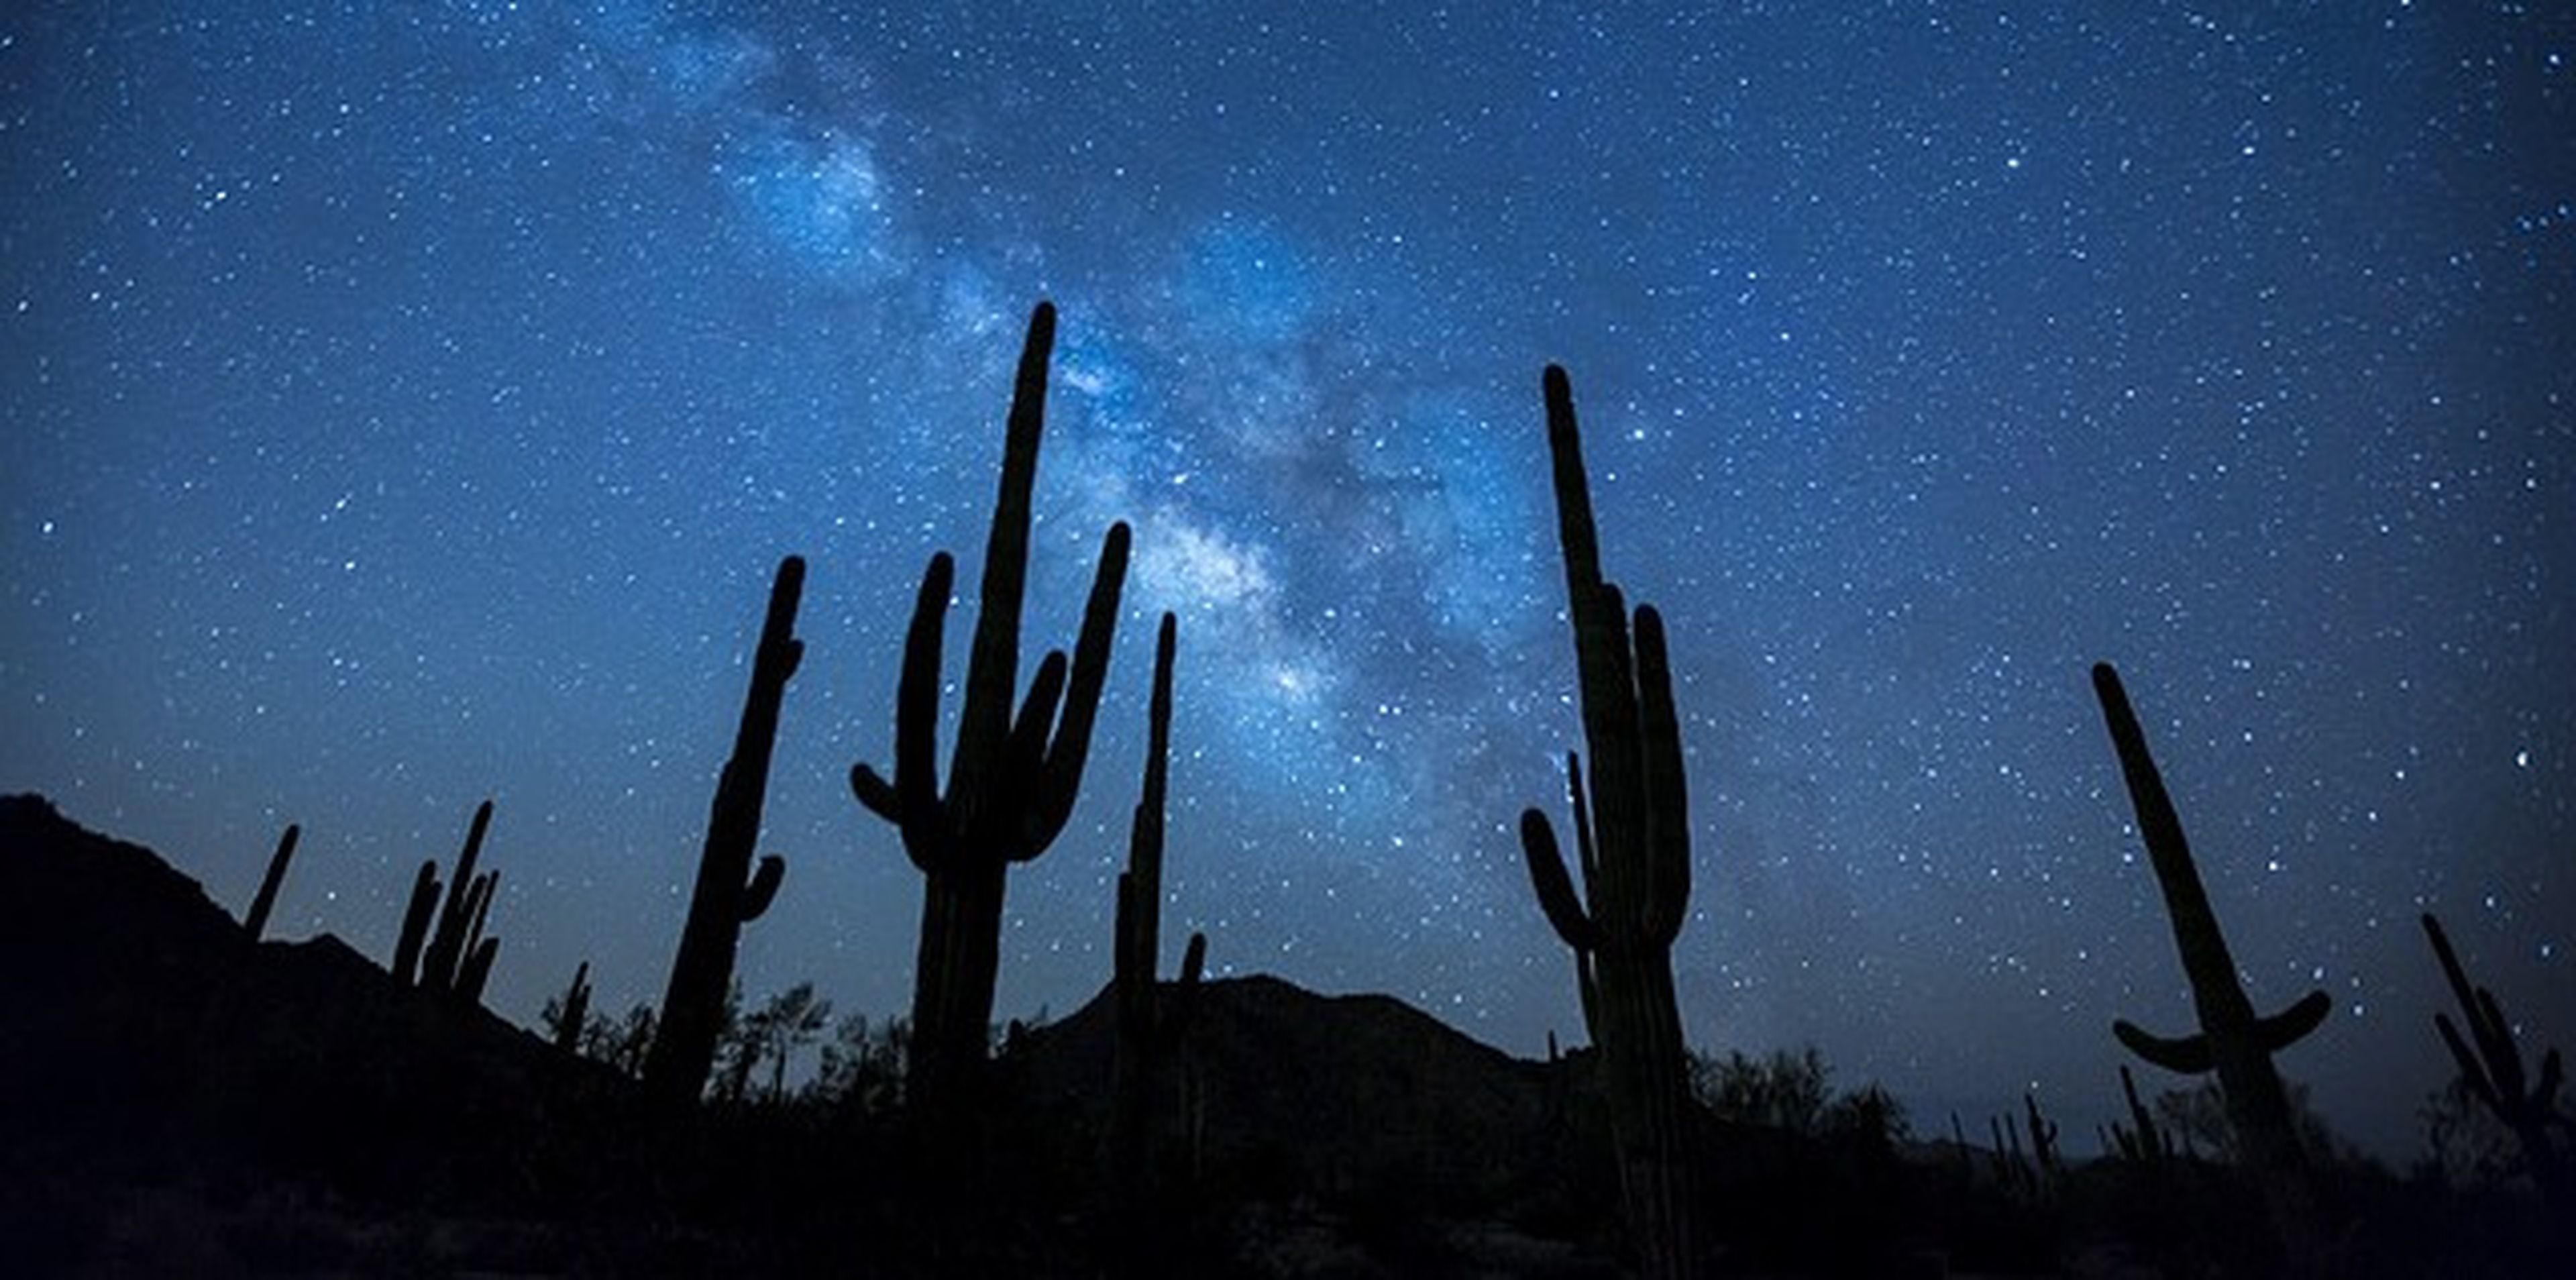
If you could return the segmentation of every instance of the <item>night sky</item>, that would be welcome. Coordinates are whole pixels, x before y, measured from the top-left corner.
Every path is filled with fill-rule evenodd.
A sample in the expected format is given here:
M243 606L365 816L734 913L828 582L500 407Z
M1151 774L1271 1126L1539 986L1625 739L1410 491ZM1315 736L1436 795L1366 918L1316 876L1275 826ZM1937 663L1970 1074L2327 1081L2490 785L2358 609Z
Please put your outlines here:
M1513 829L1525 804L1563 815L1562 751L1580 745L1537 389L1546 361L1572 371L1612 576L1666 612L1692 770L1697 896L1675 958L1686 1030L1701 1049L1819 1046L1844 1085L1883 1080L1931 1131L2041 1095L2081 1153L2117 1100L2112 1018L2188 1031L2187 989L2085 673L2108 659L2127 677L2258 1007L2326 988L2337 1013L2281 1062L2341 1129L2397 1159L2422 1149L2413 1111L2448 1072L2428 1017L2447 1002L2415 915L2434 908L2531 1037L2576 1047L2576 18L2560 4L2044 5L1307 6L992 4L874 15L855 5L38 3L0 17L0 789L48 792L77 820L156 847L238 911L286 821L306 832L273 932L332 932L382 958L421 858L451 859L474 803L494 796L496 1010L523 1023L588 958L608 1009L660 996L771 570L790 551L812 563L763 843L791 864L778 905L746 932L740 972L754 997L809 978L845 1012L908 1006L920 880L844 782L852 762L890 763L895 672L915 584L936 548L979 572L1012 358L1037 298L1063 309L1024 652L1069 644L1106 525L1132 519L1138 555L1082 803L1053 851L1012 875L998 1015L1068 1014L1108 978L1112 884L1139 780L1154 614L1182 617L1165 963L1204 928L1214 970L1394 994L1517 1054L1581 1034L1570 963L1535 907ZM948 672L962 672L972 590L951 615Z

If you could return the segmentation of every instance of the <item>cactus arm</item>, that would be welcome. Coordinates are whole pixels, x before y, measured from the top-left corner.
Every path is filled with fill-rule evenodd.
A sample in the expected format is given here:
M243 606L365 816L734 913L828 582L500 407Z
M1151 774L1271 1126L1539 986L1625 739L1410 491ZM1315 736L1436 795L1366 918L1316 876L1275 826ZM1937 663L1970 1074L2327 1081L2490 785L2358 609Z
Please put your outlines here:
M1648 873L1644 911L1647 936L1666 947L1676 940L1686 917L1691 875L1686 778L1663 625L1658 610L1642 604L1635 612L1636 671L1638 680L1643 783L1646 798Z
M1566 761L1576 852L1575 866L1579 869L1583 884L1588 887L1602 882L1600 850L1592 825L1589 792L1584 780L1579 752L1568 751Z
M1579 901L1551 826L1544 813L1534 807L1524 810L1520 822L1520 835L1529 874L1543 912L1562 941L1579 952L1589 953L1601 945L1601 932Z
M1128 569L1132 538L1130 527L1123 521L1114 523L1106 535L1075 647L1061 721L1047 751L1037 789L1036 845L1041 849L1053 841L1069 819L1087 759L1098 708L1107 677L1119 603Z
M782 857L773 854L762 856L750 882L745 887L738 911L738 921L746 924L757 920L767 911L782 883L785 872L785 863Z
M1068 661L1061 650L1049 650L1042 658L1006 741L1003 776L1014 779L1035 778L1043 761L1049 736L1053 731L1057 713L1064 692Z
M894 778L890 784L863 763L852 768L853 791L865 807L898 827L909 859L925 873L935 868L952 835L940 798L936 758L941 655L944 641L944 618L954 579L954 560L943 552L934 554L924 574L908 630L898 686Z
M2112 1028L2118 1040L2140 1058L2166 1070L2185 1075L2206 1073L2213 1069L2214 1059L2207 1035L2198 1033L2178 1038L2157 1036L2125 1020L2116 1020Z
M2513 1038L2510 1021L2502 1014L2500 1006L2489 989L2481 987L2476 990L2477 1002L2471 1023L2483 1054L2489 1063L2493 1082L2500 1093L2522 1096L2526 1087L2519 1050Z
M500 947L500 938L491 937L482 939L470 950L460 968L454 993L457 999L467 1006L479 1004Z
M2255 1024L2255 1038L2267 1053L2279 1052L2315 1030L2328 1015L2332 1007L2331 997L2321 990L2312 990L2308 995L2278 1014L2258 1019Z
M2473 1093L2491 1108L2499 1109L2503 1105L2480 1060L2467 1044L2447 1014L2437 1012L2434 1016L2436 1028L2454 1058L2464 1080Z
M2454 997L2463 1010L2473 1011L2476 1006L2472 986L2445 930L2436 916L2426 911L2419 918Z

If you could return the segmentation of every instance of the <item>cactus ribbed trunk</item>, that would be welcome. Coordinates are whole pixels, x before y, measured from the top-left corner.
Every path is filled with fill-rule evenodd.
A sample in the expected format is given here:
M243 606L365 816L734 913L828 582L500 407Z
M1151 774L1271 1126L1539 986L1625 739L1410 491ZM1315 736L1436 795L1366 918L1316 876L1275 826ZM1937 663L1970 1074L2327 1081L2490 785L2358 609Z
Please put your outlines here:
M994 991L998 980L998 940L1006 890L1006 865L998 861L963 860L953 870L926 878L911 1017L913 1032L907 1065L907 1095L926 1111L940 1111L950 1099L962 1097L982 1071L989 1053Z
M752 870L785 688L801 661L804 646L793 634L805 573L804 560L794 555L783 558L773 580L733 751L720 773L690 905L645 1066L644 1087L649 1103L666 1112L692 1105L702 1094L711 1068L742 926L765 912L784 874L784 861L772 854Z
M936 1130L976 1097L986 1061L1007 868L1042 855L1069 819L1087 754L1126 572L1130 533L1123 521L1109 529L1071 662L1058 650L1045 655L1016 714L1013 710L1033 494L1055 325L1053 306L1042 302L1033 311L1017 372L954 753L944 794L936 762L944 619L955 574L948 553L934 554L916 597L897 694L895 761L891 781L863 763L851 769L852 790L863 806L899 828L907 856L926 878L906 1088L911 1106Z
M1580 756L1567 757L1576 857L1584 888L1579 899L1552 828L1538 808L1523 813L1520 830L1534 888L1552 925L1573 950L1586 1023L1603 1057L1623 1208L1644 1275L1660 1280L1697 1274L1702 1254L1691 1143L1693 1110L1669 953L1685 918L1691 878L1686 780L1662 622L1651 606L1638 606L1632 627L1620 590L1604 579L1569 380L1551 365L1543 382L1559 529L1576 647L1583 726L1593 765L1588 787Z

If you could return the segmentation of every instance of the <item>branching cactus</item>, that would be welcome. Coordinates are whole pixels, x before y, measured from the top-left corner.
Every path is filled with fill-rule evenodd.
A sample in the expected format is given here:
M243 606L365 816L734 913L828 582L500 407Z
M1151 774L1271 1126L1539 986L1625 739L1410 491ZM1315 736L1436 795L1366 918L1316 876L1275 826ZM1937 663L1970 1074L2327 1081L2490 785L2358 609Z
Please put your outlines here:
M440 992L468 1005L478 1004L500 950L499 938L486 935L489 914L498 889L499 871L474 873L492 815L493 803L486 799L476 810L443 901L436 859L425 860L417 873L389 968L398 984Z
M1130 533L1122 521L1108 531L1072 659L1051 650L1039 664L1024 702L1013 712L1033 494L1055 325L1054 307L1042 301L1032 314L1017 372L954 753L943 792L936 757L945 616L955 568L946 552L933 555L922 581L907 637L897 696L894 768L891 781L863 763L852 767L851 786L861 805L898 828L908 857L926 878L907 1081L910 1100L925 1114L945 1114L977 1090L987 1055L1007 869L1045 853L1070 817L1085 764L1127 569Z
M1543 381L1560 537L1577 655L1582 721L1593 761L1589 788L1579 754L1567 756L1576 862L1584 886L1579 897L1548 818L1536 807L1523 812L1519 830L1540 907L1574 955L1585 1021L1604 1061L1624 1209L1646 1276L1695 1275L1700 1252L1691 1152L1688 1071L1669 956L1685 918L1691 879L1689 822L1683 759L1662 621L1651 605L1636 608L1633 634L1620 589L1604 580L1569 380L1562 369L1549 366Z
M291 824L283 831L245 918L245 930L255 942L263 935L289 865L296 850L300 835L300 826Z
M1167 611L1160 621L1149 710L1149 734L1141 796L1132 813L1128 867L1117 877L1113 982L1116 1031L1110 1152L1113 1177L1124 1190L1142 1194L1150 1180L1159 1118L1156 1104L1174 1054L1192 1016L1204 965L1205 936L1192 933L1175 990L1164 992L1157 977L1176 621Z
M805 574L805 561L793 555L783 558L773 579L732 754L723 766L712 805L690 908L673 964L643 1078L649 1100L665 1110L683 1108L700 1098L713 1062L742 927L765 913L783 880L785 861L773 853L753 863L786 684L800 665L804 644L793 635Z
M499 940L484 933L500 875L496 870L477 875L475 869L492 816L493 804L487 799L477 807L442 905L435 860L425 861L417 877L391 968L398 981L447 994L468 1005L478 1003L499 950ZM434 930L430 920L432 905L438 905Z
M2124 1046L2149 1063L2182 1074L2216 1073L2229 1120L2248 1164L2265 1187L2286 1247L2297 1248L2304 1153L2285 1090L2271 1056L2314 1031L2331 1009L2330 997L2318 989L2278 1014L2258 1018L2247 995L2196 868L2182 825L2116 672L2106 663L2092 669L2092 678L2164 900L2200 1024L2199 1033L2177 1038L2155 1036L2124 1020L2114 1022L2114 1034Z
M2439 920L2428 911L2420 920L2470 1031L2466 1039L2447 1014L2435 1013L2436 1028L2455 1060L2469 1091L2515 1134L2534 1181L2546 1195L2560 1202L2576 1200L2576 1170L2570 1169L2566 1143L2576 1130L2556 1101L2563 1077L2562 1058L2555 1047L2544 1052L2536 1080L2527 1074L2513 1028L2490 989L2472 985Z

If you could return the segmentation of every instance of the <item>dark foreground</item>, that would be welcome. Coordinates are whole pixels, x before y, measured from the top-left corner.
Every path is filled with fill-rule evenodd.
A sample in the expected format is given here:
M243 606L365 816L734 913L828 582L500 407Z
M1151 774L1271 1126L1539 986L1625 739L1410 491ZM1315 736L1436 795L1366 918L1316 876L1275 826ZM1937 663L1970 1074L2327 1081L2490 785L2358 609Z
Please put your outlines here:
M1263 977L1207 984L1148 1151L1112 1165L1106 1137L1112 1039L1106 1002L1012 1039L996 1066L992 1105L934 1141L885 1099L780 1094L654 1124L628 1078L471 1007L405 986L334 938L263 944L153 853L79 829L32 796L0 802L0 1270L13 1274L821 1274L911 1276L1615 1276L1625 1274L1610 1162L1583 1053L1548 1063L1512 1060L1387 997L1324 998ZM2255 1202L2224 1166L2179 1158L2053 1163L1907 1138L1900 1119L1869 1117L1799 1135L1705 1119L1702 1136L1722 1274L2236 1276L2283 1271ZM2567 1232L2512 1186L2477 1191L2340 1164L2319 1177L2333 1258L2305 1260L2318 1275L2566 1275Z

